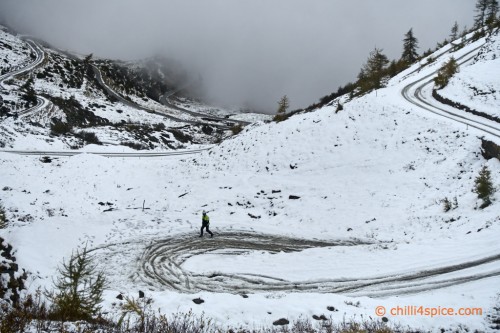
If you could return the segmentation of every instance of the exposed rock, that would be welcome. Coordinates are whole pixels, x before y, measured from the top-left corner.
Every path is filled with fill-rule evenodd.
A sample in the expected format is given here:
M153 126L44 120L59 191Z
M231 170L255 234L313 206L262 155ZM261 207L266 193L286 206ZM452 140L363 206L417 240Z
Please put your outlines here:
M205 302L204 300L200 298L195 298L197 299L193 299L193 301L194 303L199 305L200 304L204 303Z
M482 147L481 145L482 151L482 156L486 159L488 160L494 158L500 160L500 146L491 141L486 140L482 139Z
M21 290L25 289L25 282L27 278L27 274L23 269L21 273L15 258L12 254L12 246L6 243L3 238L0 237L0 299L11 302L13 305L17 305L20 299L20 294Z
M208 135L211 135L212 134L214 130L211 126L205 125L203 125L202 128L202 132Z
M273 325L277 326L281 326L289 324L289 321L287 319L283 318L280 319L273 322Z
M325 315L319 315L321 316L313 315L313 317L312 315L313 319L317 320L326 321L328 320Z

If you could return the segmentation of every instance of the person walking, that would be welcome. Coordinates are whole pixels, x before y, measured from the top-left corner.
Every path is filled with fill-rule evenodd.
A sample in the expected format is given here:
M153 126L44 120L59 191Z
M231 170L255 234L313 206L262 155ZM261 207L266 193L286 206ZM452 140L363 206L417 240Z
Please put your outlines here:
M209 216L208 216L206 211L203 211L202 216L202 222L201 233L199 237L203 237L203 231L205 228L207 232L213 237L213 233L209 230L209 226L210 222Z

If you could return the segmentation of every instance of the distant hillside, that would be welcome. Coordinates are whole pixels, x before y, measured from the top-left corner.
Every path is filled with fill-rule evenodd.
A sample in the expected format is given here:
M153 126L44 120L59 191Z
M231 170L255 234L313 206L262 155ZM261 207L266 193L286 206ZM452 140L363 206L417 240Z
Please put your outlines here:
M0 94L2 101L0 116L0 147L20 149L78 149L90 144L99 145L103 147L121 145L126 150L173 150L201 144L212 144L232 134L230 127L239 122L245 123L245 117L238 116L238 120L229 119L236 113L205 105L185 96L187 76L176 63L159 58L153 58L135 63L96 59L91 55L79 56L53 49L43 43L19 38L6 31L0 31L0 70L2 87ZM168 92L168 98L159 99ZM250 114L248 119L256 118Z

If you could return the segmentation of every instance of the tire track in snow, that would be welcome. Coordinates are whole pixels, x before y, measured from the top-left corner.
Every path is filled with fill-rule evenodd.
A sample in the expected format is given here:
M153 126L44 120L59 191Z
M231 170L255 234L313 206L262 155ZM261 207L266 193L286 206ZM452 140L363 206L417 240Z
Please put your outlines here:
M174 236L155 241L145 248L138 262L137 273L138 279L153 289L168 289L186 293L205 291L225 293L246 293L279 291L294 292L337 293L348 295L382 296L410 294L457 285L500 275L500 254L461 263L411 272L358 278L314 279L312 271L312 278L305 281L289 281L282 278L252 273L214 273L196 274L183 269L183 263L190 258L200 255L213 253L235 255L248 251L258 250L272 253L285 252L298 252L311 248L343 246L360 246L373 245L374 243L357 239L325 241L298 239L281 236L234 232L221 232L212 239L200 239L192 234Z
M181 150L161 152L133 152L129 153L103 152L61 151L48 151L26 150L8 150L0 149L0 152L4 152L9 153L26 156L54 156L67 157L85 154L97 155L105 157L133 157L137 158L146 157L160 157L177 156L197 154L210 149L211 148L201 148L199 149Z

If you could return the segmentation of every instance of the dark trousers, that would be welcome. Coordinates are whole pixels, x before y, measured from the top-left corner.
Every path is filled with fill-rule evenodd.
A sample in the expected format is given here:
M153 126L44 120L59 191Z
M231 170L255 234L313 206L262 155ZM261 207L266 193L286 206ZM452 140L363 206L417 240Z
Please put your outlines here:
M209 229L209 223L205 222L202 222L201 232L200 237L203 236L203 231L206 227L206 231L212 236L213 236L213 234Z

